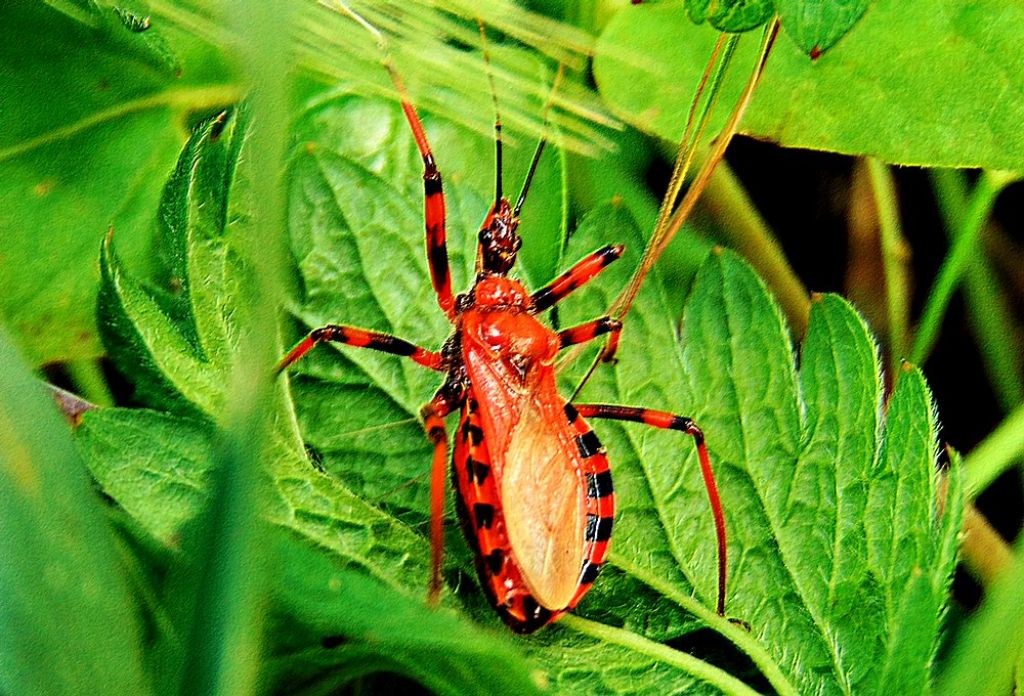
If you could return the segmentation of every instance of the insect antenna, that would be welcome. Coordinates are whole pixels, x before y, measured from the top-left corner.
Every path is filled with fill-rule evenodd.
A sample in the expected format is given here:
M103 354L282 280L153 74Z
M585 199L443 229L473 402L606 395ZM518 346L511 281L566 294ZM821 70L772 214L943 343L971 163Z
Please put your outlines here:
M485 62L492 100L495 118L494 124L495 138L495 186L494 211L498 208L499 204L503 197L502 177L503 173L503 157L502 124L490 53L486 35L485 26L481 18L477 18L481 41L482 50Z
M549 113L559 85L564 75L564 64L560 63L547 100L544 109L544 120L545 134L539 141L530 166L519 197L513 211L513 216L517 219L523 206L543 152L547 142L546 132L550 124Z

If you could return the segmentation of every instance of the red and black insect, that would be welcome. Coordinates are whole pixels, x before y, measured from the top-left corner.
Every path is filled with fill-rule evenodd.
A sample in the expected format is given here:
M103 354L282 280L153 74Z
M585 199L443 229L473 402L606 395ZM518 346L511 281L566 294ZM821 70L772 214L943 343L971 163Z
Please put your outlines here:
M517 632L530 633L575 607L593 583L603 565L612 532L615 502L606 451L584 418L610 418L681 431L694 437L715 520L719 557L718 612L724 613L726 550L724 519L702 432L691 419L659 411L617 405L568 403L557 391L554 363L559 350L607 334L615 341L623 324L608 316L557 332L538 321L537 315L552 307L621 256L623 247L612 244L592 253L546 286L532 293L509 275L522 241L517 232L520 212L545 145L540 141L515 207L502 193L500 119L496 124L496 198L480 229L475 282L467 292L453 296L446 244L446 221L442 179L421 123L394 70L390 70L424 164L426 247L432 283L440 307L455 329L438 353L393 336L349 326L330 325L314 330L284 357L277 369L283 371L319 343L329 341L403 356L445 375L444 383L420 414L435 451L431 479L432 598L439 596L443 532L444 489L448 442L444 418L460 409L452 469L464 531L475 553L481 583L503 620Z

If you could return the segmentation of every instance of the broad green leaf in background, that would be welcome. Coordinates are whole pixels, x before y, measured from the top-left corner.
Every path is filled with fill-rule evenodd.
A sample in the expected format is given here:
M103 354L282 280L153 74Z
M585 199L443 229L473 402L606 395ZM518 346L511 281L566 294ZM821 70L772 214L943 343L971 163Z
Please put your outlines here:
M177 34L173 43L178 53L172 57L161 38L168 27L154 25L147 30L137 16L88 3L13 2L5 4L4 27L8 38L0 47L3 128L0 137L0 315L32 364L95 357L102 351L95 327L94 307L98 275L95 251L109 226L117 228L123 255L141 260L151 237L153 214L164 181L185 138L187 121L194 112L205 113L239 99L240 92L220 56L195 38Z
M115 549L113 536L67 429L48 394L26 369L5 334L0 336L0 442L0 596L0 634L0 684L5 693L97 694L124 691L137 694L149 694L151 685L143 671L141 644L143 630Z
M1024 8L994 0L963 3L956 0L878 0L846 37L816 61L809 59L802 35L798 34L799 48L789 41L777 40L760 85L740 126L740 132L791 147L802 147L856 155L872 155L894 164L1024 170L1024 132L1017 126L1024 118L1024 46L1017 40L1024 21ZM677 2L623 8L608 24L598 42L593 70L600 91L616 114L641 129L676 142L680 139L693 92L717 36L706 27L695 27ZM754 63L755 41L742 40L724 84L711 130L721 128Z

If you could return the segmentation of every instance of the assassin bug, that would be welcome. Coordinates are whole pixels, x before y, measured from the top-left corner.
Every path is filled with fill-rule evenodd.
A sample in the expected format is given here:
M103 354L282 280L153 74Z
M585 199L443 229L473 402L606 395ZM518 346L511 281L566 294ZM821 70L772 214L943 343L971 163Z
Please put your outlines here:
M623 323L608 316L556 332L536 318L622 256L622 245L609 245L590 254L546 286L532 293L509 275L522 242L517 232L520 214L546 143L540 140L515 206L502 191L502 146L500 116L495 123L496 193L479 233L476 278L466 293L453 295L446 243L446 220L442 178L420 120L395 69L385 60L423 162L426 249L431 281L440 307L454 327L440 351L431 351L394 336L345 325L329 325L313 330L279 362L278 373L290 366L318 344L327 341L399 355L445 375L444 383L420 412L425 430L434 447L431 483L432 600L440 595L445 476L448 464L448 436L444 420L451 412L460 411L453 458L453 477L463 529L475 552L480 581L502 619L517 632L530 633L575 607L594 582L604 562L613 525L615 501L606 451L584 418L610 418L684 432L694 438L714 517L718 543L718 614L724 613L726 554L724 518L702 432L691 419L660 411L618 405L569 403L557 390L554 363L559 350L608 334L614 347Z

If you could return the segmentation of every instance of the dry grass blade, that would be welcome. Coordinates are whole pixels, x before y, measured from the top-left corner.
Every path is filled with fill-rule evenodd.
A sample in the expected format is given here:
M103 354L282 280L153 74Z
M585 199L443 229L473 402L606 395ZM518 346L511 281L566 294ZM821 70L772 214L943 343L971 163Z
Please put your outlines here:
M571 72L585 69L593 49L594 37L582 30L526 10L507 1L480 3L457 0L441 8L426 0L344 3L344 7L365 21L364 27L333 2L322 0L304 0L294 12L293 41L295 65L329 85L347 84L362 93L398 98L381 67L382 45L365 25L379 32L416 105L488 136L493 127L486 66L480 47L477 21L482 22L497 35L512 38L550 60L549 69L540 70L534 61L524 61L519 52L492 50L493 73L511 143L518 138L531 142L546 134L558 145L589 156L614 147L602 129L622 127L607 111L596 93L576 80L567 80L553 97L550 127L546 129L541 108L548 98L555 64L564 64ZM211 0L155 1L151 5L155 16L219 47L238 43L219 5Z

